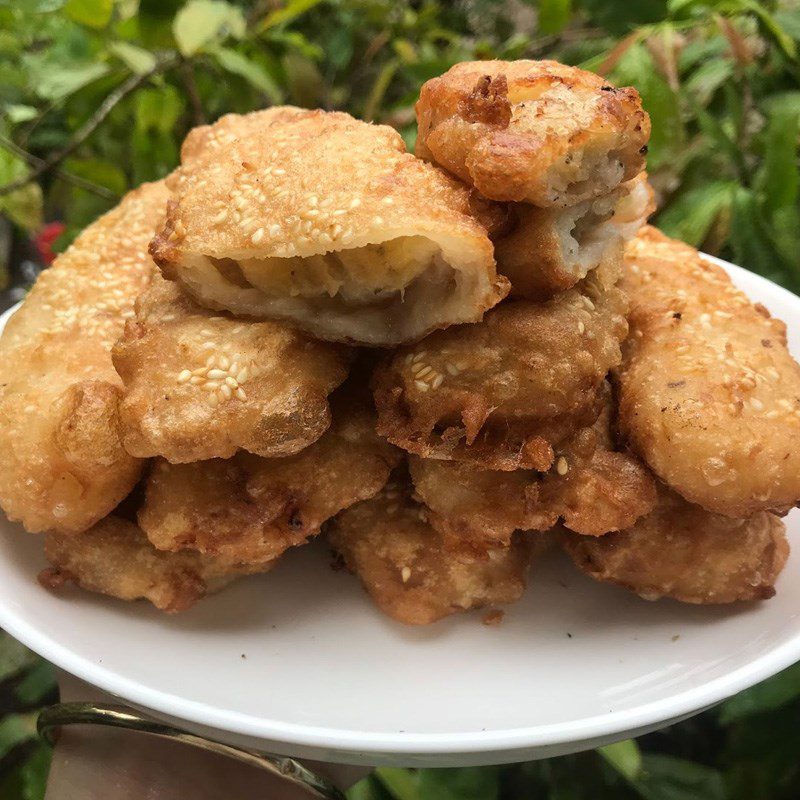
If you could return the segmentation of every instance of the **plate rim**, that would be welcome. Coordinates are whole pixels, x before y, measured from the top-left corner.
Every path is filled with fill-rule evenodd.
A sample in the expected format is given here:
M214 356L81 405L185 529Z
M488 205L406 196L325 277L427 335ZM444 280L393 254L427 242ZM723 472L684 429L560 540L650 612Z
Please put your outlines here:
M420 755L458 755L517 752L596 739L622 737L628 732L691 714L715 704L765 679L800 660L800 629L787 641L726 674L679 693L626 709L569 721L504 729L458 733L379 733L286 722L231 711L149 687L76 654L37 629L13 603L0 603L0 627L48 661L91 684L144 708L197 725L264 741L331 752L405 756ZM772 295L800 308L800 297L763 276L713 256L701 253L702 257L726 270L738 286L742 282L757 286L762 297ZM0 331L20 304L18 303L0 315Z

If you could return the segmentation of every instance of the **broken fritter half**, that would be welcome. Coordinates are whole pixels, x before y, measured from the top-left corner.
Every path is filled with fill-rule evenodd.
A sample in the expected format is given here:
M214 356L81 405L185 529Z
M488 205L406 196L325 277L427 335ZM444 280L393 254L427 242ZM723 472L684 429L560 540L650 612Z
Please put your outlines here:
M282 323L240 320L199 307L174 284L157 275L136 303L136 317L126 324L124 334L113 350L113 362L126 387L120 410L125 448L137 457L160 456L173 463L182 463L214 458L230 458L239 448L264 457L288 456L313 443L330 424L328 394L346 378L352 355L342 346L317 342Z
M163 183L152 183L129 193L119 205L87 228L64 254L43 272L17 312L11 317L0 339L0 505L11 520L19 521L31 532L50 530L66 533L83 532L109 513L131 490L139 478L143 462L123 449L118 409L121 382L112 364L111 349L133 311L134 301L149 280L154 266L147 252L148 243L163 217L168 193Z
M621 585L650 600L666 597L693 604L719 604L771 598L775 593L774 584L788 558L789 550L783 522L770 512L757 512L748 519L736 519L712 513L687 501L661 484L655 509L629 529L595 538L564 534L563 547L579 569L597 580Z
M52 566L40 572L39 581L44 587L55 591L70 581L86 590L124 600L148 599L157 609L170 613L184 611L207 594L222 588L240 575L267 571L275 565L274 561L243 565L229 563L188 550L166 552L156 549L134 523L120 517L109 516L78 536L53 533L47 535L45 541L45 555Z
M242 451L229 460L216 459L178 465L156 459L146 483L145 501L139 511L139 524L156 548L173 551L188 548L235 563L262 562L276 557L290 547L299 545L318 533L321 525L339 511L378 492L388 480L391 471L400 459L399 451L376 435L374 413L365 399L345 386L334 398L333 426L316 442L293 456L265 459Z
M414 346L399 349L373 376L379 433L407 451L428 458L467 461L486 469L546 471L554 463L553 447L579 429L593 423L602 408L602 385L608 370L620 362L620 344L627 332L625 297L616 287L603 285L601 273L594 273L574 288L540 304L529 301L508 302L488 314L482 323L435 333Z
M280 108L242 116L231 115L192 136L181 167L170 182L174 194L165 225L150 248L166 277L176 281L201 305L250 317L288 322L321 339L376 346L391 346L418 339L434 329L477 320L508 293L508 281L496 274L492 244L480 219L473 214L468 190L440 170L406 152L402 137L391 127L364 123L344 113Z
M624 346L624 361L617 371L620 431L632 448L663 481L688 500L714 512L741 519L763 509L784 512L800 501L800 367L787 350L785 323L771 317L762 305L752 303L735 287L723 269L701 258L695 249L647 227L628 245L623 285L631 300L631 334Z
M426 625L457 612L511 603L519 599L524 590L533 549L530 542L518 538L507 548L492 550L479 556L455 558L444 549L440 536L428 523L424 507L411 499L407 480L401 479L389 483L378 495L339 514L327 529L328 539L345 564L360 580L378 607L387 615L400 622L411 625Z
M418 122L417 155L448 170L487 198L500 201L519 201L542 207L567 207L610 193L624 181L632 179L643 170L651 124L635 88L615 88L599 75L551 61L466 61L424 84L415 108Z

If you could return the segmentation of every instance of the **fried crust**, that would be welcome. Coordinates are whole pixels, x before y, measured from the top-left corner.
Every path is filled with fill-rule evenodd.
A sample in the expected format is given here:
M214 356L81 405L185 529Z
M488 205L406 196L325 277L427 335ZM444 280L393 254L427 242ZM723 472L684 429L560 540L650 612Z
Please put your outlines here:
M164 550L195 549L207 555L243 563L260 562L278 556L288 548L299 545L318 533L321 525L340 510L377 493L387 481L401 454L374 433L374 413L359 399L346 392L337 398L332 426L318 441L291 457L264 459L242 451L229 460L216 459L177 466L157 459L148 478L144 503L139 512L139 524L156 547Z
M763 306L749 302L721 268L702 259L696 250L647 227L627 247L624 286L631 299L631 335L624 345L624 361L618 371L620 431L632 447L661 479L689 501L721 514L741 519L763 509L782 513L800 500L800 367L787 350L785 324L771 317Z
M157 608L168 613L183 612L208 593L222 587L241 574L267 571L274 566L274 562L244 567L225 563L191 551L169 553L156 550L134 523L110 515L79 536L50 533L45 538L45 554L52 566L40 572L39 581L44 587L53 590L68 582L73 582L85 590L129 601L146 598Z
M189 136L184 162L170 183L174 196L163 227L150 249L166 277L177 281L202 305L255 317L287 320L318 338L382 346L417 339L434 329L456 323L476 321L508 293L508 281L496 275L492 246L484 226L473 214L469 190L443 172L407 153L402 138L392 127L367 124L343 113L284 108L241 116L231 115ZM368 280L378 291L371 301L346 299L334 273L342 265L331 265L319 275L311 259L398 240L406 236L433 242L440 262L454 268L453 280L430 301L429 284L397 286L393 260L369 270ZM293 273L305 288L258 288L241 270L248 263L252 280L267 281L284 259L294 259Z
M148 282L154 266L147 253L147 244L163 215L168 193L163 183L152 183L129 193L118 206L88 227L65 253L43 272L17 312L11 317L0 341L0 504L10 519L21 522L29 532L52 530L67 533L85 531L110 512L129 492L140 477L142 462L125 451L121 440L118 404L122 384L112 365L111 348L132 313L135 298Z
M609 369L620 362L620 344L627 332L625 297L616 287L600 285L604 276L592 274L577 287L540 304L528 301L508 302L488 314L482 324L454 328L433 334L416 345L399 349L394 356L375 371L373 385L378 413L378 431L390 441L412 453L429 458L466 461L488 469L508 470L523 469L548 470L553 461L553 446L582 427L592 424L602 408L601 385Z
M177 284L166 281L157 274L136 303L136 318L127 322L124 334L113 350L113 362L126 387L120 409L125 448L137 457L160 456L175 464L215 458L230 458L239 448L266 457L289 456L316 441L331 423L327 395L345 379L351 358L344 347L316 342L282 323L238 320L203 309L183 294Z
M769 512L758 512L748 519L738 520L709 512L687 501L661 484L656 508L627 530L596 538L564 534L563 547L579 569L597 580L619 584L650 600L665 597L695 604L717 604L767 599L775 594L774 584L788 557L789 549L783 522Z
M565 526L579 534L595 536L629 527L654 507L656 500L655 483L645 468L627 453L613 451L609 433L609 405L594 426L578 432L557 449L555 463L547 473L525 470L507 472L479 469L469 464L409 457L409 465L416 495L429 509L428 520L441 534L448 548L459 552L466 549L478 554L492 547L508 546L515 531L547 531L561 520Z
M501 201L521 201L542 207L566 207L610 192L622 181L631 179L644 169L644 158L651 125L635 88L615 88L598 75L551 61L465 61L423 84L416 107L418 131L416 154L443 167L488 198Z
M329 541L351 571L356 574L378 607L387 615L400 622L411 625L426 625L457 612L518 601L524 590L532 551L529 543L521 539L515 540L509 548L493 550L479 557L455 558L444 549L439 535L426 521L424 508L412 500L408 483L393 481L376 496L341 513L328 528Z

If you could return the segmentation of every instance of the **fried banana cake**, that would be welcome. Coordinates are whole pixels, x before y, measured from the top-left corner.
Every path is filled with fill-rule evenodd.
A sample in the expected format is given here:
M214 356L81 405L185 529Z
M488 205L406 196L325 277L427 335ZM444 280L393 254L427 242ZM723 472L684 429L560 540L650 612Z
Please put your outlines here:
M648 226L628 245L623 285L631 300L631 334L624 346L624 361L617 372L620 430L631 446L661 479L689 501L715 512L740 519L761 510L786 511L800 500L800 367L787 350L785 323L771 317L763 306L753 303L735 287L723 269L701 258L696 250Z
M239 448L264 457L290 456L321 437L331 421L327 395L346 378L352 356L344 347L315 341L282 323L241 320L197 306L178 286L157 274L136 303L136 318L127 322L124 334L113 350L113 362L126 387L120 410L124 444L129 453L139 457L160 456L175 464L217 458L231 458Z
M443 548L439 534L428 524L424 507L412 500L407 480L399 479L391 482L373 498L360 503L339 514L329 527L327 534L332 546L350 570L356 574L378 607L387 615L400 622L412 625L426 625L457 612L515 602L523 594L533 550L531 543L522 539L515 540L510 547L490 551L479 556L455 558Z
M432 330L457 323L477 321L508 292L508 280L496 274L491 243L485 227L472 212L468 190L440 170L406 152L402 137L390 127L364 123L343 113L280 108L243 116L229 115L210 128L201 129L184 150L184 161L170 185L175 194L164 226L150 249L166 277L177 281L201 305L257 318L287 321L321 339L376 346L390 346L420 338Z
M10 319L0 341L0 504L10 519L21 521L28 531L52 530L67 533L84 531L104 517L127 495L139 478L143 463L124 449L120 434L118 403L122 384L112 364L111 349L133 311L134 300L148 282L154 267L146 249L156 227L163 219L168 193L163 183L152 183L130 192L117 207L88 227L65 253L43 272L17 312Z
M551 61L494 61L463 62L424 84L415 108L419 127L416 154L443 167L489 199L501 201L520 201L541 207L566 207L610 193L622 182L633 178L643 170L651 125L635 88L616 88L598 75Z

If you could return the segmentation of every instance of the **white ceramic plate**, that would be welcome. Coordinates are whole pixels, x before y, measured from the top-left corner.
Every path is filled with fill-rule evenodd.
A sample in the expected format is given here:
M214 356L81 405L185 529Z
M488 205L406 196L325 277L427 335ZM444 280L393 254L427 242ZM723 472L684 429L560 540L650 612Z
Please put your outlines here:
M558 554L535 570L525 600L509 609L501 626L483 627L480 615L466 615L423 629L407 629L379 615L351 575L331 571L329 555L320 543L297 550L271 575L246 579L176 618L159 614L146 604L126 604L73 590L59 597L40 588L34 578L43 564L40 538L26 534L0 516L0 626L60 667L161 717L235 743L296 756L351 763L444 766L493 763L562 754L640 733L696 712L763 679L800 659L800 545L790 558L772 601L726 608L691 607L668 601L648 603L622 590L585 579ZM795 326L789 331L794 352L800 354L800 298L742 269L724 264L746 293ZM791 534L800 534L800 511L786 518Z

